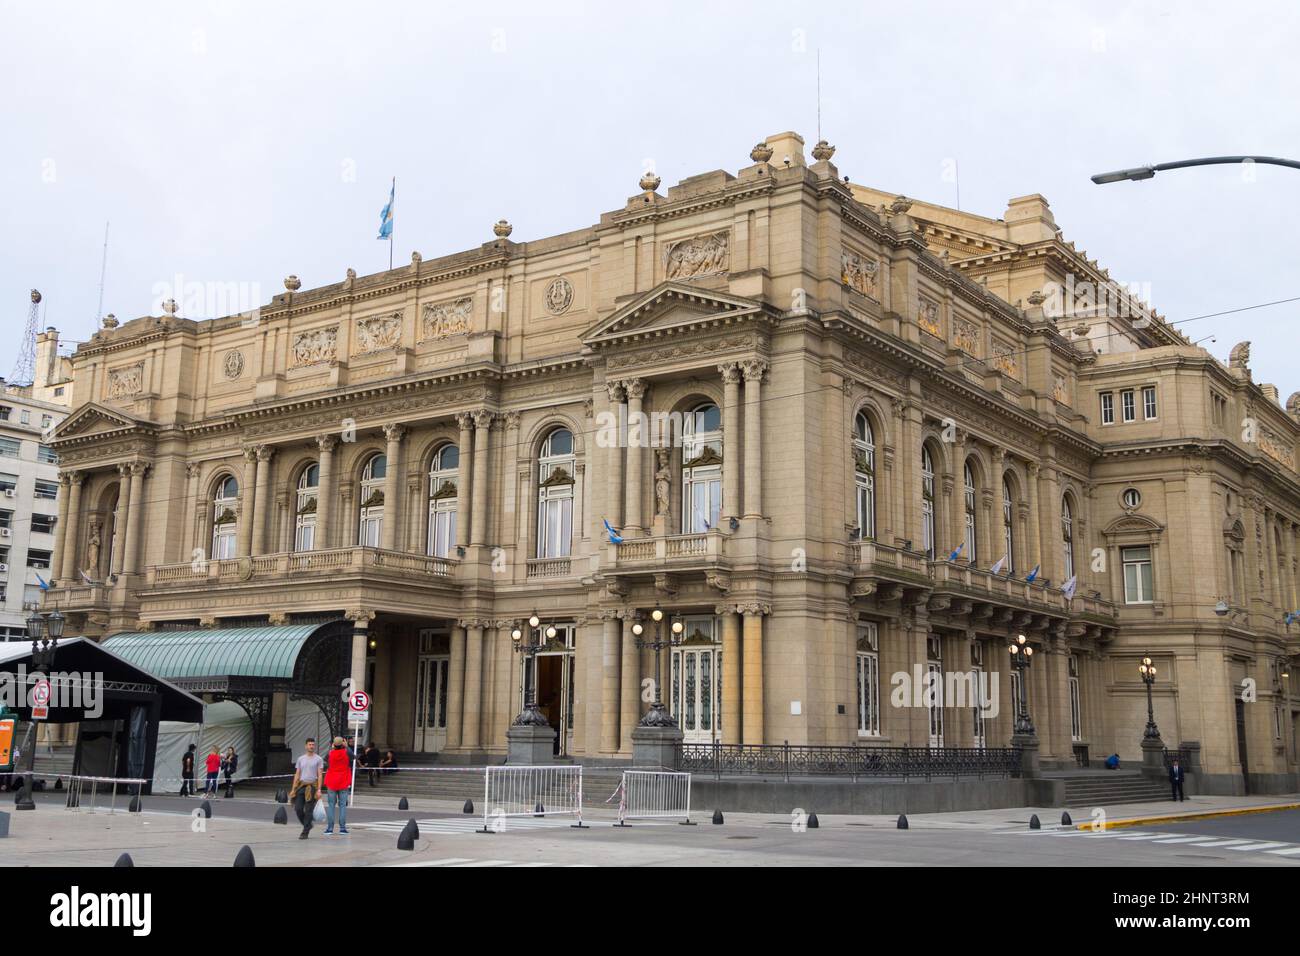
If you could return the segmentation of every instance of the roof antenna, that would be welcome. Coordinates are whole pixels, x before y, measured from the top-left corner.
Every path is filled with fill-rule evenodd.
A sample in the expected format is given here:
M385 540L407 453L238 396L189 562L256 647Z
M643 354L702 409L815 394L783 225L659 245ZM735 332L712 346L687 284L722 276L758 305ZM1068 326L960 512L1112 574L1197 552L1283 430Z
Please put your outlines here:
M820 85L820 47L817 50L817 139L819 143L822 139L821 132L821 108Z
M101 267L101 275L99 287L99 297L96 315L92 323L92 332L97 330L103 314L103 298L105 281L109 226L109 222L106 220L105 235Z

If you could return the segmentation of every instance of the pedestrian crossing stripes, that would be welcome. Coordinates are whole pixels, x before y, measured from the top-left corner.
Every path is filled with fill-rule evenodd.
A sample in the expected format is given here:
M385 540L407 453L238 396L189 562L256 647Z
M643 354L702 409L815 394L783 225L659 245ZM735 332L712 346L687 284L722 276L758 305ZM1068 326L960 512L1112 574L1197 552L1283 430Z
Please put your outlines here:
M452 857L427 860L419 860L394 864L389 865L400 867L437 867L460 868L492 868L497 867L534 868L556 866L570 868L591 866L587 864L563 864L546 861L515 862L510 860L494 859L479 860L468 858Z
M1038 830L1019 829L996 831L1008 835L1099 840L1110 839L1131 842L1149 842L1153 844L1175 845L1180 848L1189 847L1208 849L1223 849L1247 853L1257 852L1300 861L1300 845L1284 842L1235 838L1231 839L1208 835L1193 835L1173 833L1162 831L1136 831L1122 828L1107 830L1082 830L1069 827L1048 827Z
M416 821L421 834L432 833L446 835L479 831L484 827L481 816L420 819ZM558 818L510 817L503 820L503 830L569 828L574 822L572 817ZM349 830L367 830L383 832L400 833L407 823L407 819L375 822L350 822Z

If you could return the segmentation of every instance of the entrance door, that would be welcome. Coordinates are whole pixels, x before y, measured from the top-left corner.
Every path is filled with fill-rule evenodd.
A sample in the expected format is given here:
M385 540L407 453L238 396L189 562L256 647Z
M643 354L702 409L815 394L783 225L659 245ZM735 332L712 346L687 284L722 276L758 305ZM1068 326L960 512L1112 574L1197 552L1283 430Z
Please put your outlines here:
M672 669L670 680L671 711L676 718L683 733L685 743L713 743L721 738L721 650L712 646L689 646L676 648L672 652Z
M415 724L413 749L418 752L438 752L446 746L446 720L449 656L420 655L417 664L417 677L415 701Z
M1250 784L1248 768L1248 758L1244 701L1237 697L1235 701L1235 709L1237 738L1240 764L1244 782L1244 793L1250 794Z
M534 658L534 674L537 708L547 719L549 724L557 733L553 752L557 755L568 755L572 745L571 737L573 722L574 669L575 657L571 652L570 653L539 654Z

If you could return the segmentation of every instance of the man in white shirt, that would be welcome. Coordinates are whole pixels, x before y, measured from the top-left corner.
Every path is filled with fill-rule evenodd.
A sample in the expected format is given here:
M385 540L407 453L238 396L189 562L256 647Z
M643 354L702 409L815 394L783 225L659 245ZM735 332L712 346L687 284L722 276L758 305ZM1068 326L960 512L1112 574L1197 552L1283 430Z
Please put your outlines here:
M313 823L313 813L320 791L321 776L323 771L323 758L316 753L316 742L314 738L308 738L305 743L306 752L296 760L294 777L289 794L294 806L296 815L303 827L299 839L307 840Z

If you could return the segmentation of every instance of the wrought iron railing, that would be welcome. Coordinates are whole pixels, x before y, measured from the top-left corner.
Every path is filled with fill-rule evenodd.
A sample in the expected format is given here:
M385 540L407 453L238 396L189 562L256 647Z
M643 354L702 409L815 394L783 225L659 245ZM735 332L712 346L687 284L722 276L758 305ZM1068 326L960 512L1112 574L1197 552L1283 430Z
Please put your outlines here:
M1072 749L1076 765L1081 768L1090 768L1090 763L1089 746L1085 744L1073 744Z
M755 774L775 776L827 776L920 778L971 776L1020 777L1021 757L1019 748L958 748L819 746L785 745L682 744L678 752L678 770L712 775Z

